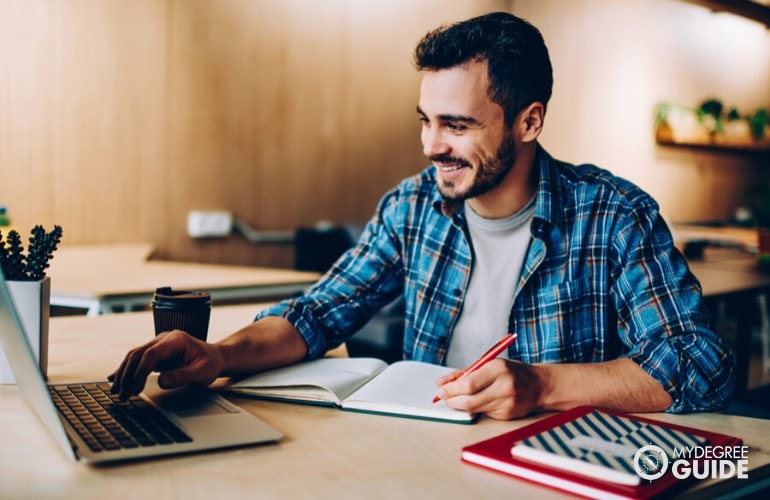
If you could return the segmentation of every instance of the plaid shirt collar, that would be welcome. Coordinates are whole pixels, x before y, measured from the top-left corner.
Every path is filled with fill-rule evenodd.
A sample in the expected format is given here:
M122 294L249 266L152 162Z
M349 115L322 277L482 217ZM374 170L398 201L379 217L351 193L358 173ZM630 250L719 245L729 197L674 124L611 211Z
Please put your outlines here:
M538 186L536 208L534 218L556 227L563 228L565 223L562 200L554 194L562 192L561 180L558 169L557 162L538 144L534 161L538 172ZM452 219L454 223L461 227L464 223L464 203L459 201L445 199L437 188L433 194L432 206L439 213Z

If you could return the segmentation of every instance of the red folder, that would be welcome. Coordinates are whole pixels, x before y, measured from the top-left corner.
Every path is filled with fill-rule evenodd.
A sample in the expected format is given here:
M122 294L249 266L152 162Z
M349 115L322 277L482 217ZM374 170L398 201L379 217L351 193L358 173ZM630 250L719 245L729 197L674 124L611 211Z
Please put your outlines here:
M581 406L574 409L553 415L516 430L464 447L461 454L462 461L573 494L590 498L649 498L663 494L669 495L682 490L691 484L694 478L678 479L672 474L670 465L664 476L654 481L642 480L638 486L632 486L613 483L550 467L542 463L536 463L511 456L511 447L520 441L584 416L596 410L608 414L630 418L639 422L652 424L688 433L705 438L708 445L729 447L740 446L743 442L739 438L623 413L587 406Z

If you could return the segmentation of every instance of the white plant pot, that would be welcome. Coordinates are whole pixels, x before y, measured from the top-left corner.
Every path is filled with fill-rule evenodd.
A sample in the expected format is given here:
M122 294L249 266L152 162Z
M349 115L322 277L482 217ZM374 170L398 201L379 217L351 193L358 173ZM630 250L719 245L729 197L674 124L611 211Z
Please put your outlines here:
M38 360L44 377L47 376L48 352L48 336L50 301L50 277L46 277L41 281L8 281L7 283L11 298L19 315L33 353ZM15 384L16 382L2 346L0 344L0 384Z

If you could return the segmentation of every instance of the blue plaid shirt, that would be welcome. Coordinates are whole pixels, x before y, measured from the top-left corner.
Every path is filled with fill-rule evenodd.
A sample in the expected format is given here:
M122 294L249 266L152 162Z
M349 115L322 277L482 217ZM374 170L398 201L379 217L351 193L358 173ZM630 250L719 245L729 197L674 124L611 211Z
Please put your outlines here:
M508 357L528 363L591 363L628 356L663 386L672 398L671 412L719 410L729 402L734 385L734 361L731 351L718 336L701 297L700 284L690 272L683 256L673 247L672 238L654 200L634 185L592 165L575 166L554 160L540 147L536 157L539 180L535 214L531 226L532 240L525 259L509 321L509 331L519 332L519 339L508 349ZM460 316L473 262L462 205L447 206L438 190L433 166L404 181L384 196L357 245L342 256L321 280L300 297L285 301L259 314L282 316L294 325L306 341L311 359L320 356L358 330L382 307L402 294L406 302L403 358L443 364L455 323Z

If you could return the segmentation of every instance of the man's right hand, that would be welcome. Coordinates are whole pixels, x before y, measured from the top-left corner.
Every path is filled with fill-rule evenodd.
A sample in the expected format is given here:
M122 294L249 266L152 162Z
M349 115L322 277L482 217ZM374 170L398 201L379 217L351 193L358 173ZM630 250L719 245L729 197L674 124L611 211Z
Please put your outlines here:
M150 373L156 371L160 373L158 380L160 387L169 389L189 384L209 385L222 373L224 365L221 351L216 344L209 344L199 340L178 329L160 334L145 344L128 352L117 370L107 378L113 383L112 392L117 394L124 400L141 392Z

